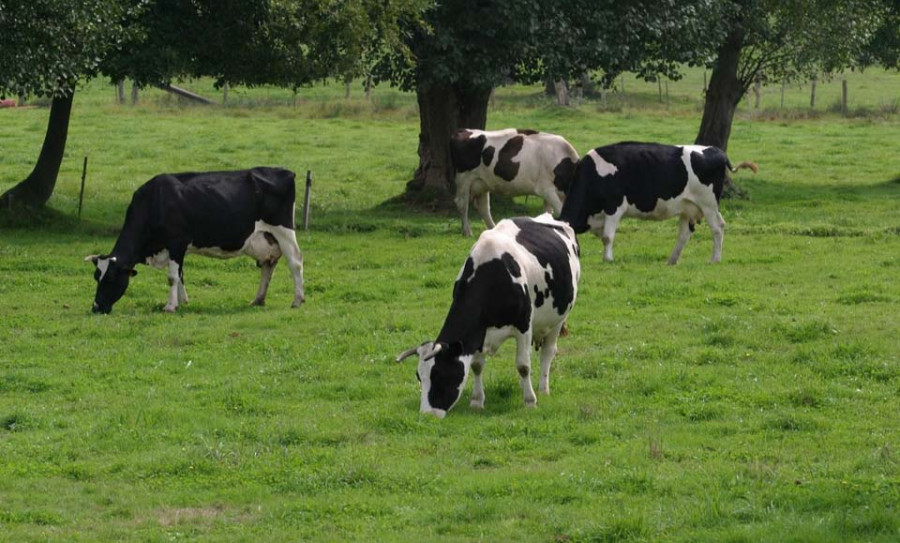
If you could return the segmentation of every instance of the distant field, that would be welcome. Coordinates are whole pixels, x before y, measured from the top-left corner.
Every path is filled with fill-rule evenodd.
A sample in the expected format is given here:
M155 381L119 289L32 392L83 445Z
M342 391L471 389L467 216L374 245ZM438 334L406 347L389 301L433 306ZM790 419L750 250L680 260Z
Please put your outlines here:
M524 409L510 343L487 362L485 412L469 410L467 397L442 421L419 417L414 364L394 364L396 353L436 335L449 306L452 284L473 240L458 236L458 217L384 203L401 192L416 165L418 126L414 96L379 86L368 103L357 84L346 101L342 84L301 90L231 89L229 107L192 107L158 91L143 91L139 106L115 105L113 87L94 81L76 95L66 159L51 206L59 215L28 228L0 229L0 541L486 540L491 541L897 541L900 537L900 284L900 160L898 154L900 75L873 70L849 74L852 117L827 112L840 97L840 83L820 85L817 112L808 112L808 88L789 88L780 112L780 87L766 88L760 114L740 108L729 149L733 161L755 160L761 172L736 175L750 199L723 202L726 229L723 264L708 265L712 242L707 225L701 223L677 267L664 265L675 241L676 223L624 222L618 233L615 264L603 264L599 239L582 237L583 283L551 376L553 394ZM191 299L175 316L162 313L167 288L164 273L144 267L109 317L90 315L94 284L85 255L110 250L134 188L159 172L249 167L261 163L314 172L312 228L298 235L306 262L307 304L292 311L290 277L280 264L265 308L249 307L259 278L253 261L188 258L184 276ZM658 85L626 80L626 92L558 109L533 86L499 89L489 116L488 127L524 126L563 134L581 151L625 138L690 143L697 134L701 70L669 84L670 104L658 103ZM48 115L45 108L0 110L0 192L27 175L40 148ZM540 201L522 198L495 205L495 216L539 213ZM83 156L90 158L83 218L75 219ZM206 96L218 96L207 82L184 84Z

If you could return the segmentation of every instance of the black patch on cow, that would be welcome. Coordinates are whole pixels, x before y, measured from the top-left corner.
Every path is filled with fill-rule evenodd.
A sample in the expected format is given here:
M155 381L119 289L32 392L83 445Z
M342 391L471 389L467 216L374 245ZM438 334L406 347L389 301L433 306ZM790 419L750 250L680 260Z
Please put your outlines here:
M531 313L531 300L524 286L514 280L522 275L521 267L507 252L500 257L487 261L475 268L471 256L467 259L459 278L454 285L453 300L443 327L437 338L438 342L462 341L464 354L471 354L482 349L487 327L498 327L513 326L523 333L530 327ZM443 352L436 358L440 359Z
M570 308L574 300L574 280L569 258L569 247L564 240L566 236L565 231L562 227L538 222L527 218L512 219L521 230L516 237L516 241L537 258L539 264L546 270L549 264L552 277L548 273L545 277L553 305L559 315L565 314Z
M575 173L559 218L570 224L578 234L588 230L587 220L589 216L603 212L610 215L623 204L624 198L642 212L650 212L655 209L657 201L674 198L684 191L688 180L687 168L682 160L683 147L651 143L626 142L597 148L593 150L603 159L617 168L616 174L601 176L597 173L595 162L590 155L583 157L576 166Z
M534 285L533 288L535 296L534 299L534 306L537 308L541 307L544 303L546 299L550 294L549 288L543 290L539 289L537 285Z
M540 133L540 132L535 130L529 129L517 129L517 133L523 135L534 135Z
M463 129L456 132L451 136L450 145L451 159L455 172L463 172L472 170L478 167L487 137L483 134L473 138L472 136L473 132Z
M690 156L691 165L692 169L702 184L712 186L717 202L720 200L723 189L727 176L725 168L728 162L728 158L722 150L716 147L707 147L700 153L696 152L692 152Z
M439 353L431 370L430 381L431 385L428 394L429 405L434 408L449 410L458 399L461 393L460 389L465 376L464 364L450 353L440 356L445 353Z
M521 150L524 143L524 136L516 136L509 139L500 150L498 156L498 160L494 170L495 175L507 181L512 181L518 173L520 167L519 163L513 162L513 158L516 157Z
M482 152L482 161L485 167L489 166L492 161L496 149L492 146L487 146Z
M530 368L527 366L518 366L517 369L518 373L520 377L525 378L529 377L530 372Z
M570 158L566 157L553 169L554 177L554 184L559 191L566 193L568 190L574 176L576 168L576 163Z
M505 252L501 255L501 259L509 272L515 278L521 277L521 269L519 263L515 259L510 253Z

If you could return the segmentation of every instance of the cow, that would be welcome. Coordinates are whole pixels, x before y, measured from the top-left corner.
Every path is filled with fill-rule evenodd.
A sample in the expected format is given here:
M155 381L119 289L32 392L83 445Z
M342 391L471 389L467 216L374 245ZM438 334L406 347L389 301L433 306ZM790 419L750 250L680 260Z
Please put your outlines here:
M725 222L718 209L724 185L729 182L727 171L735 172L743 167L758 172L756 164L746 161L733 168L724 151L712 146L687 145L677 146L654 143L624 142L592 149L579 161L559 219L568 222L578 234L590 229L604 241L604 260L613 261L612 246L618 224L624 215L658 220L680 216L678 240L667 263L676 264L697 222L703 217L708 221L713 237L712 263L721 261Z
M293 308L304 303L303 262L294 229L295 173L284 168L258 167L248 170L166 174L157 175L136 190L128 207L123 227L111 253L85 257L95 265L96 293L92 311L107 314L126 291L130 278L136 275L135 265L141 263L167 270L170 289L165 311L175 312L179 304L188 301L183 278L184 255L191 253L220 258L228 258L245 255L255 259L261 270L260 284L252 305L264 305L267 291L277 261L284 254L293 277L294 285Z
M512 196L535 194L545 201L544 211L557 214L561 211L564 194L573 175L579 156L575 149L563 138L557 135L529 130L508 129L496 131L461 129L452 134L450 146L456 189L455 202L462 219L462 232L464 236L472 236L468 215L469 201L473 200L478 211L488 228L493 228L495 224L490 214L490 192Z
M550 214L544 214L534 219L525 217L503 220L494 228L483 232L474 245L455 282L450 309L437 339L407 350L397 356L397 362L418 353L417 376L421 384L420 412L443 418L459 399L470 371L475 375L470 406L482 410L485 400L482 376L486 355L493 354L505 339L515 337L517 345L516 363L526 406L534 407L537 401L531 381L530 347L540 348L540 393L549 394L549 376L551 363L557 352L557 340L576 299L580 270L578 245L573 231L567 224L554 220Z

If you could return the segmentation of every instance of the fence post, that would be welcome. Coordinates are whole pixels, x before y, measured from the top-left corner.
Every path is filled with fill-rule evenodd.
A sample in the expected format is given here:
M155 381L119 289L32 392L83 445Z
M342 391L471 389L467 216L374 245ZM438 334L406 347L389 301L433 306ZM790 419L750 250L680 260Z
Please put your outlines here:
M311 170L307 170L306 182L305 187L304 205L303 212L303 218L304 230L308 230L309 226L310 204L310 197L312 181L312 174Z
M755 105L754 109L759 112L761 100L761 79L758 73L757 75L754 84Z
M848 113L848 86L846 76L845 74L842 74L842 88L841 109L842 115L846 116Z
M815 103L816 87L817 79L814 77L811 81L811 89L810 108L814 108L815 107Z
M78 217L80 221L82 214L83 198L85 189L86 169L87 169L88 157L85 155L83 163L83 168L79 198L78 209Z

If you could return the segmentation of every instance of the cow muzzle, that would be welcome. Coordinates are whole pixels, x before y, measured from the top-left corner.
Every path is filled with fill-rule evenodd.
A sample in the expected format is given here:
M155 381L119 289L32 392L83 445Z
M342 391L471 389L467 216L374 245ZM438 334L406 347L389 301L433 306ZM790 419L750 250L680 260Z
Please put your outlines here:
M111 307L102 307L98 304L95 301L92 306L92 313L94 313L109 314L111 311Z

